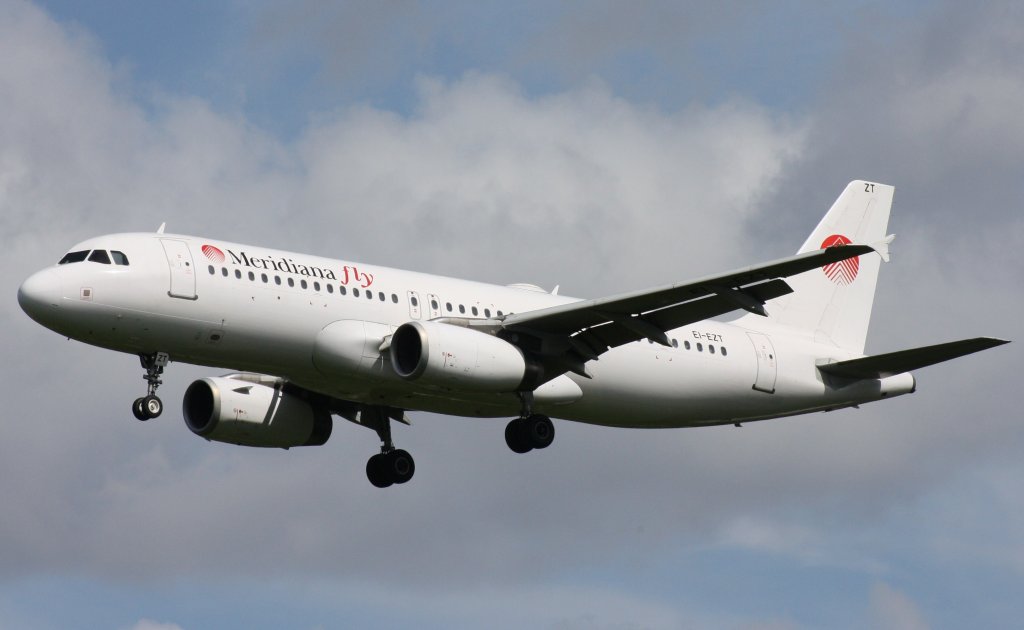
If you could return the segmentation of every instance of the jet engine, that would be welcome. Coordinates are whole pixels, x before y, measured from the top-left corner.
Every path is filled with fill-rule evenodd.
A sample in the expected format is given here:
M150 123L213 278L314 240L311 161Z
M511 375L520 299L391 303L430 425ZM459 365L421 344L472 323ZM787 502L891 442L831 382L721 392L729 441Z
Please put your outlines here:
M183 413L187 427L198 435L207 439L246 446L288 448L295 446L323 445L330 436L333 423L330 413L276 387L223 377L198 379L187 388L183 401Z
M393 370L403 379L429 386L454 390L480 392L512 392L519 388L527 374L528 364L519 348L495 336L467 328L439 322L415 322L405 323L395 331L390 341L390 360Z

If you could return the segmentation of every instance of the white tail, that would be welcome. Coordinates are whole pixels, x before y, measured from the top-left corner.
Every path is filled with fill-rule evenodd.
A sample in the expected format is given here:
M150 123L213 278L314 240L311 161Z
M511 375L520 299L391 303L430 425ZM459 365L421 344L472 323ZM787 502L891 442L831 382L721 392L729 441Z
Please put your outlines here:
M879 269L883 257L888 258L888 244L892 238L885 238L894 191L893 186L857 180L849 184L800 249L801 253L852 242L874 246L879 250L879 255L869 254L794 276L786 280L795 291L768 306L769 317L780 324L814 332L815 340L863 354Z

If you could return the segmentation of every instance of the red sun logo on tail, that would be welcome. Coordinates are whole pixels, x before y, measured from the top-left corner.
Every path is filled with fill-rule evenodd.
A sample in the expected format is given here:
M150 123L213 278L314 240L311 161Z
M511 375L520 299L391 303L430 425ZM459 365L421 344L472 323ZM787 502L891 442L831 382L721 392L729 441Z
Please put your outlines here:
M849 285L854 281L858 273L859 267L859 256L841 261L825 265L822 269L826 276L835 283L841 285ZM834 234L826 238L821 245L822 249L841 246L851 243L850 239L842 235Z
M222 263L225 261L225 254L218 248L208 244L204 244L201 249L204 255L213 262Z

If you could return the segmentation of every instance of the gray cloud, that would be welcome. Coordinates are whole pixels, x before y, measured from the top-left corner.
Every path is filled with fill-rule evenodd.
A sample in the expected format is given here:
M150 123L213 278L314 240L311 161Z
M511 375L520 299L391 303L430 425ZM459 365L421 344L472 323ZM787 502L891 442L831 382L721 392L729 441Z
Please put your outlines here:
M171 229L498 282L534 281L588 297L678 279L793 252L848 179L866 177L897 184L895 262L885 267L874 322L873 349L888 350L979 333L1021 337L1019 170L1024 131L1010 102L1020 102L1019 33L998 9L966 19L945 56L927 53L959 12L952 9L870 53L851 40L845 70L811 117L790 119L743 100L664 111L626 101L598 80L542 97L528 96L513 79L475 72L454 80L421 78L416 110L405 116L367 105L322 115L293 143L283 142L194 98L166 97L150 112L116 89L117 74L86 39L68 34L31 7L0 6L0 225L4 295L13 296L18 281L80 239L105 232L152 229L166 219ZM59 339L23 317L12 298L0 305L8 363L1 386L8 403L0 441L0 554L7 579L37 572L68 571L139 581L186 575L315 575L376 590L402 590L464 606L468 626L481 614L452 594L472 586L504 594L508 588L550 602L526 585L631 562L653 562L666 551L719 546L794 557L801 562L881 574L889 568L888 549L870 534L884 515L993 460L1016 472L1024 438L1013 397L1017 344L921 373L919 394L862 409L725 429L637 432L558 423L559 439L550 450L517 458L503 447L500 422L418 415L395 436L418 457L416 482L383 494L367 485L362 469L377 440L371 432L341 424L325 448L282 452L248 450L198 441L171 412L189 380L209 370L174 365L163 390L169 414L145 425L130 419L128 404L143 388L136 361ZM699 612L585 592L557 622L568 628L618 606L651 627L668 627ZM881 619L914 618L913 602L886 586L871 597ZM1022 513L1019 499L1001 494L1009 512ZM978 483L999 485L1003 471Z

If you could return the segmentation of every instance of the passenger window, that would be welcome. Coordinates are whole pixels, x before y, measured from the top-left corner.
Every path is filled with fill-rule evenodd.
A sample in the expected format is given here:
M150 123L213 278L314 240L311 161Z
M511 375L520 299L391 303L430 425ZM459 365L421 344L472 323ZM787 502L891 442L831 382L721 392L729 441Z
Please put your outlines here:
M276 276L275 274L274 278L276 286L277 285L281 285L281 280L280 276Z
M343 286L339 286L339 291L340 295L346 295L347 291L347 289L346 287L342 285Z
M472 306L471 309L472 315L477 316L478 314L478 310L476 306Z
M250 271L248 273L248 278L250 281L254 281L255 280L255 276L254 272Z
M313 286L315 291L319 292L320 290L320 286L319 282L315 281L314 280Z
M410 301L411 305L415 307L418 306L418 301L416 297L414 296L413 295L410 299Z
M241 271L236 269L235 271L235 275L236 279L241 279L242 276Z
M75 263L85 261L89 254L89 250L83 250L85 251L72 252L68 253L59 261L58 265L62 265L71 263Z
M215 275L216 271L214 267L214 266L211 265L207 267L210 275Z
M90 262L94 262L102 264L112 264L109 256L105 250L94 250L91 254L88 259Z
M437 310L438 309L438 305L437 301L432 299L431 302L431 307L433 310Z
M359 289L357 288L353 288L352 293L353 296L358 298L360 295Z
M720 348L722 357L723 356L727 356L727 351L725 347L724 346Z
M698 342L696 345L696 348L698 352L703 352L703 348L702 343Z
M392 302L396 304L398 303L398 298L397 294L393 294L395 293L391 294Z
M222 272L222 276L226 277L229 275L226 267L222 267L221 272Z
M368 290L368 291L365 292L367 299L372 300L373 298L373 292Z
M287 283L289 287L293 287L295 286L294 279L289 277L287 280Z
M688 340L684 340L684 349L689 350L691 349L691 344Z
M267 275L268 274L262 273L261 275L261 279L263 283L268 283L269 279Z
M503 315L501 310L497 310L496 314L500 319Z
M304 279L303 279L300 281L300 285L302 289L306 289L308 288L308 284L306 280Z
M378 296L380 301L386 301L386 297L384 293L383 292L379 292Z
M672 346L673 348L677 348L679 347L678 340L673 338L672 341Z
M485 308L484 310L484 314L486 318L490 318L491 314L490 315L490 310L489 308Z
M464 305L460 304L458 308L459 308L460 315L461 314L465 314L465 309Z
M333 285L329 284L326 284L326 289L329 294L333 294L334 290Z
M446 309L448 312L452 312L453 308L451 303L446 303Z
M119 251L113 250L110 253L114 263L117 265L128 266L129 264L128 260L125 254Z
M715 354L715 346L711 344L710 343L708 349L710 354Z

